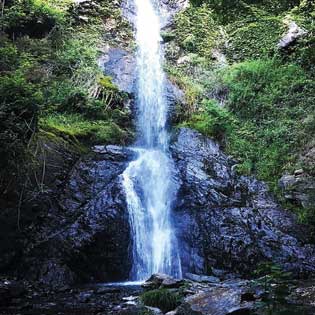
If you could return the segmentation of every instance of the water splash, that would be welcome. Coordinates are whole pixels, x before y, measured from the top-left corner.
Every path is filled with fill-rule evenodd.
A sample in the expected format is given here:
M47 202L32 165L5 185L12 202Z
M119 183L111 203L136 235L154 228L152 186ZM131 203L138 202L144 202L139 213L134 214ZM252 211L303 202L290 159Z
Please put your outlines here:
M123 174L123 182L126 194L133 240L133 267L131 273L131 280L144 280L153 273L160 272L181 277L181 266L171 222L171 206L176 194L176 189L171 180L171 172L173 168L173 163L168 153L169 140L166 126L167 122L168 108L165 93L165 77L162 67L163 56L161 50L160 21L157 7L149 0L134 0L137 12L136 27L136 41L138 46L137 61L137 83L138 135L137 144L138 148L134 149L138 154L138 158L130 163Z

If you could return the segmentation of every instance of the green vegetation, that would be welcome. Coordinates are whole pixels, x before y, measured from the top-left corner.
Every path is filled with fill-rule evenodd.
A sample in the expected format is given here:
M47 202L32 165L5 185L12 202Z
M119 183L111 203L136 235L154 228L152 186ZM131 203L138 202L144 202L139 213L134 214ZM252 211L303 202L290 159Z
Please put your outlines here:
M219 29L213 18L213 14L211 9L207 5L203 5L197 8L191 7L186 10L184 14L179 14L175 21L175 34L176 40L179 44L181 48L188 52L193 53L197 53L201 56L208 56L213 48L217 45L217 41L219 33Z
M141 299L142 301L145 305L159 308L164 313L168 312L175 309L180 303L181 298L180 294L168 289L158 289L154 290L148 291L141 295Z
M237 169L241 174L254 175L268 183L273 191L282 199L278 186L278 180L286 172L291 172L301 167L310 175L314 174L314 162L303 159L303 154L311 144L315 134L315 87L314 83L315 29L314 19L315 15L315 5L313 1L284 1L264 0L256 1L194 0L189 8L177 15L176 22L176 38L167 43L168 47L167 53L169 62L166 68L171 78L175 82L185 91L186 103L177 111L177 124L192 127L206 135L218 139L226 151L238 161ZM289 25L293 20L308 33L284 50L280 50L277 45L281 37L287 32ZM301 209L295 205L291 206L304 222L313 222L314 209ZM218 58L218 51L225 55L226 60Z
M104 75L98 65L99 48L103 42L102 35L106 33L106 41L116 43L121 40L126 47L130 41L130 30L115 4L100 0L97 4L90 4L83 9L69 0L58 1L46 0L23 0L19 1L5 1L1 18L0 41L0 121L1 178L8 178L28 167L26 162L29 156L28 149L38 138L36 134L53 134L67 141L89 147L94 144L127 143L132 137L132 126L129 112L125 109L124 104L128 96L118 90L109 77ZM112 28L109 34L105 30L107 18L114 18L118 21L116 28ZM7 184L0 182L1 187Z

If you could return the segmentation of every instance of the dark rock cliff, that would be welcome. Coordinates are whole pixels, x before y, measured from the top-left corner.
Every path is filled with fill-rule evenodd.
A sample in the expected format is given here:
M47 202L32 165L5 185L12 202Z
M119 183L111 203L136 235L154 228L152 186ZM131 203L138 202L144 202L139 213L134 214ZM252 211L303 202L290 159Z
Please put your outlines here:
M315 272L315 247L310 244L306 227L299 225L293 214L280 208L270 194L265 184L252 178L238 176L233 170L235 162L221 151L217 143L190 129L181 128L175 137L170 150L175 162L174 179L179 185L176 207L173 213L174 224L180 248L183 267L183 271L209 275L214 269L221 269L224 274L238 274L246 276L256 269L259 262L271 261L294 273L298 276L304 276ZM127 207L120 176L133 156L133 151L118 146L94 147L93 152L82 158L77 162L61 184L50 191L36 196L23 207L33 208L42 213L28 228L23 238L19 242L19 254L15 261L15 273L21 277L38 281L46 286L60 287L78 282L127 280L131 266L131 242Z
M223 269L245 276L254 271L259 263L265 261L271 261L298 275L304 275L315 272L315 247L311 245L307 236L311 234L306 228L298 224L294 215L290 212L283 210L274 200L268 191L268 187L263 183L253 178L238 176L233 170L234 161L223 153L215 142L190 129L181 129L172 147L172 154L178 169L179 179L181 186L179 191L177 207L174 211L174 221L182 251L182 260L184 271L189 271L197 273L210 273L212 267Z

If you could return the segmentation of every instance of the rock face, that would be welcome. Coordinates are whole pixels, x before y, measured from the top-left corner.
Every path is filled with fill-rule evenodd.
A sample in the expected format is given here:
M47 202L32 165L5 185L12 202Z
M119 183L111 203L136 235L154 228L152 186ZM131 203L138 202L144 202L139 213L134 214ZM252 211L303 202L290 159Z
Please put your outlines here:
M108 47L104 52L104 53L100 60L100 64L106 74L111 76L114 82L120 90L126 92L130 94L134 93L135 85L136 74L135 69L135 58L132 54L125 50L120 48L112 48Z
M292 202L305 208L314 207L315 205L315 179L313 176L309 176L303 173L299 174L297 173L293 175L285 175L280 178L279 184L283 191L284 196L287 200Z
M23 267L19 274L25 274L28 279L38 281L46 286L57 287L81 281L113 281L127 279L131 261L129 257L130 234L127 208L125 202L124 191L121 185L120 175L126 167L126 163L134 156L131 151L116 146L94 147L94 153L83 159L76 164L64 186L63 191L50 200L57 203L51 204L46 218L35 227L32 232L32 239L28 241L22 263Z
M136 59L134 55L130 52L124 49L120 48L107 47L104 51L102 56L99 60L99 63L103 70L105 74L112 77L113 81L121 91L125 92L131 95L134 95L136 91ZM175 112L174 108L178 105L184 103L184 93L174 84L170 80L166 80L166 96L169 106L171 112Z
M304 275L315 272L315 247L308 244L308 231L303 227L298 225L293 214L282 209L277 205L269 193L265 184L249 177L237 176L233 170L234 161L223 153L215 142L202 136L197 132L185 128L180 130L172 146L171 151L178 170L177 180L180 184L177 206L174 212L174 223L181 248L183 271L202 274L211 273L211 267L218 268L246 276L255 269L260 262L271 261L296 274Z
M300 276L315 272L315 247L309 244L307 228L298 225L292 213L282 210L271 197L265 184L252 178L237 176L233 170L234 161L221 151L218 144L196 132L186 128L181 128L175 137L170 149L175 163L173 179L179 186L177 201L173 214L175 230L178 240L184 273L205 274L218 277L198 278L198 281L215 282L219 279L227 279L238 274L245 276L257 268L257 264L263 261L272 261ZM13 260L15 264L12 268L17 276L38 281L46 287L60 287L78 282L127 280L132 263L131 242L128 212L120 176L134 156L134 152L129 149L116 146L95 146L91 154L81 158L58 185L53 185L51 190L43 193L39 196L33 195L26 206L37 214L37 218L28 228L20 244L19 253ZM159 284L165 287L175 287L179 284L165 279Z

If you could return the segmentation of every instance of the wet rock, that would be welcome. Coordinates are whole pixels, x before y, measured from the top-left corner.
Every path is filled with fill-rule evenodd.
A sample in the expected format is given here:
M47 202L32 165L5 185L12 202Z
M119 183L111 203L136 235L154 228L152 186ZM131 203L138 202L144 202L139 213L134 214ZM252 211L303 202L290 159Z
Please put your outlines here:
M163 312L158 308L146 306L146 309L149 310L150 314L155 315L163 315Z
M183 283L184 282L180 279L176 279L168 275L160 273L156 273L158 274L153 274L149 279L142 284L142 287L151 290L161 288L176 288L180 287Z
M136 91L136 60L134 55L126 50L119 48L113 48L109 47L103 51L103 56L99 60L100 65L104 71L105 75L108 75L112 77L113 82L120 90L130 94L130 95L134 95ZM170 112L172 113L177 105L184 103L184 94L182 90L180 90L178 86L174 84L169 80L166 80L166 98L170 107Z
M193 281L200 282L216 283L220 282L220 279L216 277L213 276L199 275L194 274L190 273L186 273L185 275L185 279L186 278Z
M250 177L238 176L233 170L234 161L223 153L217 143L190 129L182 128L176 136L171 148L172 153L178 172L174 179L180 186L177 203L174 212L174 223L178 240L180 245L183 273L206 274L210 268L218 268L234 273L238 273L245 276L256 269L258 263L265 261L271 261L296 275L301 275L315 274L315 247L310 244L309 231L306 227L299 225L295 216L290 212L284 210L276 203L265 184Z
M289 24L288 28L289 28L287 33L282 37L278 44L278 48L282 49L286 49L290 46L294 44L297 40L307 34L307 31L303 29L296 24L297 23L293 21Z
M134 93L135 89L136 79L136 67L135 69L136 61L134 55L127 51L123 49L119 48L114 48L108 47L103 53L103 55L99 61L99 62L105 73L107 75L111 76L116 86L122 91L126 92L130 94Z

